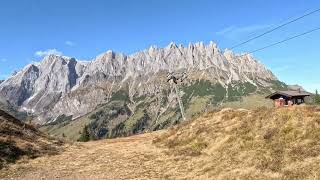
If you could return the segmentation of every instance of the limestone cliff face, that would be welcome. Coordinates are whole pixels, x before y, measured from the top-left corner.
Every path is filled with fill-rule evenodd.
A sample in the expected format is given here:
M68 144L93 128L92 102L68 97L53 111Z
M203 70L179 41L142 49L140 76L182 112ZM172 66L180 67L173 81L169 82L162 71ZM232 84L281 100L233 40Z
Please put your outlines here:
M28 65L20 71L0 84L0 96L4 97L12 104L19 107L23 110L31 112L38 116L38 123L44 123L54 121L57 116L62 114L71 115L75 118L90 112L100 104L107 103L111 101L116 92L124 92L128 97L128 103L133 106L136 102L135 98L145 96L154 96L160 93L164 90L170 90L170 86L165 79L168 72L188 74L182 85L189 86L201 80L219 84L225 88L238 83L249 83L253 86L258 87L270 88L273 82L278 80L270 70L249 55L236 55L228 50L222 51L212 42L207 45L202 43L190 44L186 47L172 43L166 47L160 48L153 46L140 52L130 55L119 54L111 51L108 51L87 62L79 61L73 58L63 56L51 55L44 58L41 62Z

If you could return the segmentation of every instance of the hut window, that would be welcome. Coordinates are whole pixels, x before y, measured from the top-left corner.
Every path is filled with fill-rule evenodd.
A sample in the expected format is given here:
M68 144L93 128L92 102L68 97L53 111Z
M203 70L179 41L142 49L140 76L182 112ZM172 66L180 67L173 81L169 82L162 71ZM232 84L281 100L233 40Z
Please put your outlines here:
M297 99L297 103L300 104L302 103L302 99Z

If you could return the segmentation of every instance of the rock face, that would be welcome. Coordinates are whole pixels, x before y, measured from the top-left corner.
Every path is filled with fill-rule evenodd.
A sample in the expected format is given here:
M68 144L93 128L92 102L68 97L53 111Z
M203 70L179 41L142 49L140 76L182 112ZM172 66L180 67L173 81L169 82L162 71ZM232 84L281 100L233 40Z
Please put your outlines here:
M55 121L59 115L71 116L75 119L93 111L97 106L116 101L122 100L134 115L140 101L144 101L145 98L165 99L166 103L153 106L151 111L157 116L170 107L177 107L175 91L167 81L167 73L184 74L188 77L179 85L183 102L187 107L194 97L210 96L217 105L238 96L244 96L250 93L262 92L272 89L278 82L277 78L263 65L249 55L235 55L230 50L221 51L212 41L208 45L202 43L190 44L186 47L172 43L163 49L153 46L140 52L130 55L119 54L112 51L108 51L87 62L78 61L74 58L52 55L46 57L39 63L29 65L5 81L0 84L0 96L4 97L12 104L26 111L31 112L38 117L38 123L43 124Z

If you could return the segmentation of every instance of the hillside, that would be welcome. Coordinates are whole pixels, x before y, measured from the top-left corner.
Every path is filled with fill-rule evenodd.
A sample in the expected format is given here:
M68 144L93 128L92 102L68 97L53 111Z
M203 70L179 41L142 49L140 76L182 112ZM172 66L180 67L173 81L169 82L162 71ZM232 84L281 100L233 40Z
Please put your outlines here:
M196 120L185 125L178 126L174 128L165 135L161 136L154 140L155 144L164 148L168 148L168 152L176 156L193 156L197 157L194 165L201 168L198 169L202 177L213 177L221 179L234 178L249 179L247 178L264 179L313 179L319 177L320 163L320 107L295 107L293 108L274 109L262 108L251 111L240 109L236 110L230 109L224 109L219 112L206 114Z
M9 163L13 163L23 157L34 158L46 154L56 154L58 151L60 142L51 140L44 134L33 127L20 121L16 119L12 116L1 110L0 111L0 170Z
M22 121L25 121L27 117L27 113L23 111L19 111L18 108L18 107L12 105L10 102L0 95L0 109L3 110L9 114L13 116Z
M286 85L278 80L274 74L255 58L250 55L236 54L229 50L220 50L216 44L212 42L205 44L201 42L185 46L172 43L162 48L153 46L149 48L129 55L108 51L88 61L83 61L70 57L55 55L47 55L42 61L28 65L0 84L0 95L12 105L23 111L33 115L36 123L46 126L47 132L63 132L67 137L69 133L57 128L73 122L81 124L87 123L94 138L98 139L123 136L165 128L182 121L182 115L180 114L177 96L181 96L183 105L188 113L186 118L191 118L195 115L214 107L238 101L249 96L257 95L262 97L274 90L285 89ZM167 81L168 74L172 75L179 79L177 92L174 86ZM49 126L53 124L58 126Z
M66 179L188 179L293 179L317 179L320 175L320 107L301 106L299 107L277 109L261 108L255 110L233 109L224 109L214 112L210 112L202 115L189 122L186 122L165 130L122 138L95 141L75 144L59 155L47 157L41 157L22 164L13 165L8 171L2 172L2 177L18 179L51 179L55 178Z
M140 133L153 131L170 127L179 122L180 114L179 109L173 109L163 113L156 119L149 115L148 111L143 110L148 108L154 99L155 98L146 98L143 102L139 102L138 109L134 115L132 113L127 105L122 101L115 101L99 107L94 111L74 120L69 116L60 116L57 121L45 125L40 128L42 131L47 132L51 135L58 138L66 138L73 141L78 140L84 127L88 125L90 129L90 137L96 139L113 138L121 136L127 136ZM272 101L268 101L262 95L252 95L243 97L241 101L233 101L224 103L222 107L255 109L257 107L273 107ZM194 97L189 105L185 106L186 112L186 117L190 119L204 112L204 110L216 109L217 107L208 104L208 96L202 97Z

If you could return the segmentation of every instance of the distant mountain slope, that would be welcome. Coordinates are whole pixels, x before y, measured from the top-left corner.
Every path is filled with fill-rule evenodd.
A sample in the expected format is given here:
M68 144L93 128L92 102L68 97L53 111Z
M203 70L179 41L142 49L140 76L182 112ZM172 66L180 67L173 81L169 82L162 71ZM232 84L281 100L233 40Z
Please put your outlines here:
M27 115L27 113L22 111L20 111L19 112L18 107L12 105L10 102L0 95L0 109L1 109L5 111L16 118L23 121L26 119Z
M4 167L8 163L16 162L20 157L25 156L32 158L39 156L43 154L52 154L58 152L58 146L57 142L48 139L44 134L33 127L18 120L4 111L0 110L0 169Z
M94 111L99 107L105 106L106 111L102 110L102 115L92 115L92 131L99 131L97 137L105 137L111 130L128 134L144 131L163 128L181 121L181 115L179 109L176 92L173 86L167 82L167 74L172 73L178 77L184 76L184 80L179 83L179 94L182 98L182 102L186 109L188 118L213 106L221 105L226 102L235 101L252 94L264 94L276 89L286 88L286 85L277 80L270 70L256 60L250 55L235 55L230 50L221 51L212 41L207 46L202 43L190 44L186 47L172 43L163 49L152 46L148 49L127 56L109 51L98 56L90 62L78 61L74 58L52 55L47 56L39 63L30 64L4 82L0 84L0 94L8 100L12 105L17 106L22 110L33 113L39 124L45 124L65 120L60 117L68 117L67 119L78 119ZM121 115L122 111L114 114L118 109L125 109L125 115ZM114 110L109 108L113 103L117 104Z

